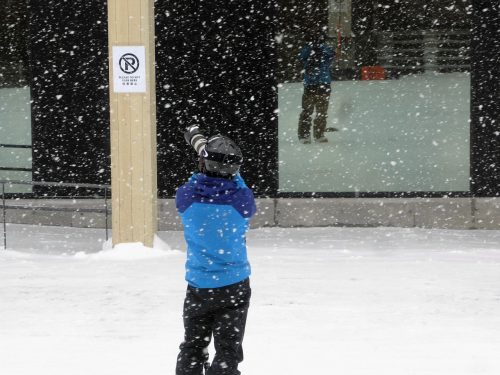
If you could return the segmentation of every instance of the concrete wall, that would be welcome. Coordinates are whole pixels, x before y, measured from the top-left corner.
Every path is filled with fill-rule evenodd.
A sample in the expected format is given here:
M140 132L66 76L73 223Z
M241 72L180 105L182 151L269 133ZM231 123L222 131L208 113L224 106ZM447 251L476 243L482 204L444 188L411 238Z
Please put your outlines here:
M410 199L394 198L374 199L370 198L306 199L286 199L257 199L258 212L252 221L252 228L263 227L362 226L410 227L456 229L500 229L500 198L414 198ZM106 227L105 204L104 200L7 200L6 221L10 223L100 228ZM182 225L175 209L175 204L172 199L159 200L159 230L182 230ZM111 214L107 221L111 227Z

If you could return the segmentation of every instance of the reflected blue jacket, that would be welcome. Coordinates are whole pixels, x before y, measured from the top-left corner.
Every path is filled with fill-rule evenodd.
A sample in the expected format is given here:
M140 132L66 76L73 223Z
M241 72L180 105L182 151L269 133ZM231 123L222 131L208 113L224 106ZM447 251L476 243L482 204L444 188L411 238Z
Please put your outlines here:
M176 192L176 206L182 220L187 247L186 280L191 286L199 288L213 288L227 286L241 281L249 277L251 271L247 256L246 243L246 233L249 227L249 221L256 211L255 200L252 192L245 184L241 176L237 175L231 180L206 176L205 174L199 173L193 175L186 184L182 185Z
M304 64L305 71L304 78L304 86L321 85L330 85L332 79L331 76L331 65L335 56L335 52L332 48L325 44L321 44L320 48L322 53L320 66L318 70L310 72L308 68L309 60L310 55L311 57L312 47L310 44L308 44L302 48L299 54L299 57Z

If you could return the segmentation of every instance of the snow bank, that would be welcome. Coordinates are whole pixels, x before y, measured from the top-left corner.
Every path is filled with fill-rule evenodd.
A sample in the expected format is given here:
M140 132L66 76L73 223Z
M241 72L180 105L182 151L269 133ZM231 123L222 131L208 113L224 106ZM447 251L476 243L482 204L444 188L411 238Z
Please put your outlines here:
M113 247L111 238L103 243L102 251L92 254L88 254L84 252L79 252L74 255L78 258L84 257L88 257L92 259L105 260L136 260L160 258L166 257L175 254L180 254L181 252L177 250L172 250L169 245L156 235L155 234L153 248L148 247L139 242L131 243L121 243Z

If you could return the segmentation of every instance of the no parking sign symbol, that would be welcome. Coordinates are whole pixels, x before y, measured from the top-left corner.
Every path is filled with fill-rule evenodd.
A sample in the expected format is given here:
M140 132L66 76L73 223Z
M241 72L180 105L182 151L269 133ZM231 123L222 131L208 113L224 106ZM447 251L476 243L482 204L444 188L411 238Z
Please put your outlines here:
M120 69L123 73L129 74L133 74L134 73L138 70L140 66L140 62L137 56L131 53L127 53L121 57L119 61Z
M113 46L113 81L114 85L113 89L115 93L142 93L146 92L146 75L145 46Z

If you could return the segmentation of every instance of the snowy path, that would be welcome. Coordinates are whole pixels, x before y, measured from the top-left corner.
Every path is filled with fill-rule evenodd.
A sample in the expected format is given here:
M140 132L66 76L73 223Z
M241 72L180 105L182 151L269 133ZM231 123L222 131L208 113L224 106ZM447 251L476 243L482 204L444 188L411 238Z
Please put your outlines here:
M241 366L243 375L375 374L498 375L500 371L500 231L455 231L385 228L332 228L286 229L272 228L251 231L248 240L253 268L253 296L245 342L246 359ZM185 287L183 276L184 252L156 252L143 257L96 254L104 231L61 228L13 226L9 227L11 250L0 252L0 374L13 375L85 375L173 374L178 345L182 337L181 310ZM183 249L180 232L161 232L161 237L175 249Z

